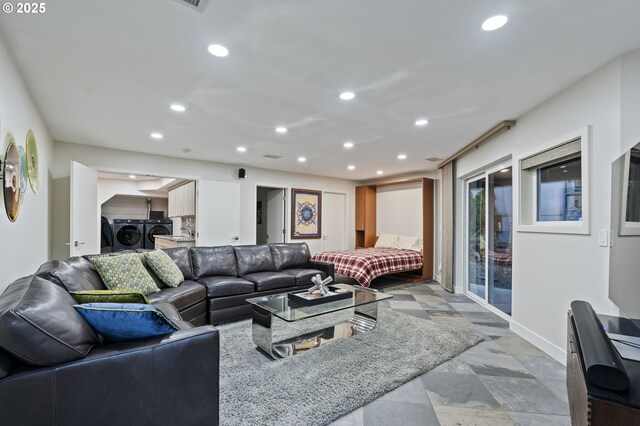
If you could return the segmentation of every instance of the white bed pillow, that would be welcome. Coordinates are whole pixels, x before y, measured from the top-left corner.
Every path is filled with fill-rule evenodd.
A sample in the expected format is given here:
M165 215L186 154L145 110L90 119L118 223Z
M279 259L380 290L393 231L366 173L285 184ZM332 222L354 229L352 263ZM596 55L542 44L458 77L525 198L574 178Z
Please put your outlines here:
M422 251L422 239L417 237L398 236L397 248L404 250L410 250L420 252Z
M374 248L398 248L398 240L399 236L395 234L381 234L375 244Z

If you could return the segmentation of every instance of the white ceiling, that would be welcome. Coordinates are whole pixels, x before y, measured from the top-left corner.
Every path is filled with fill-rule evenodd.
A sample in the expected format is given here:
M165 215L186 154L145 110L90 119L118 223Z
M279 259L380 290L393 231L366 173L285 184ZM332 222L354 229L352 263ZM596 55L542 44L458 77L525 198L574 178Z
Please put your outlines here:
M55 140L143 152L361 180L372 178L380 168L388 175L435 169L436 164L424 160L429 157L445 158L502 120L515 118L621 53L640 47L639 0L484 0L259 0L211 0L203 14L172 0L127 0L89 1L60 0L48 3L45 15L0 15L0 27ZM494 33L479 30L484 19L499 13L510 16L509 24ZM206 51L210 43L224 44L232 53L226 58L215 58ZM339 101L338 93L347 89L355 91L357 98L349 102ZM187 113L177 114L167 107L174 102L186 105ZM413 126L414 119L425 116L431 123L422 129ZM277 124L290 128L286 136L274 133ZM151 131L163 132L162 142L148 137ZM341 144L352 139L356 148L346 152ZM281 160L262 158L266 154L282 155ZM235 151L239 144L249 149L242 155ZM296 161L301 154L309 159L304 165ZM407 153L408 160L396 160L398 153ZM357 165L353 172L346 169L348 163ZM184 155L182 147L193 150Z

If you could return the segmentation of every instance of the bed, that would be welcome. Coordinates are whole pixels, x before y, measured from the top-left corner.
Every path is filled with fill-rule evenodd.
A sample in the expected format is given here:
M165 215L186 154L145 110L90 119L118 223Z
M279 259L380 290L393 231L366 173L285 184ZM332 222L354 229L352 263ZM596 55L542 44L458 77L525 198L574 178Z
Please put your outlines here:
M363 249L327 252L318 253L313 256L313 260L333 263L337 274L343 275L354 279L364 287L368 287L373 279L386 274L416 270L422 268L423 264L423 255L420 251L391 248L365 248Z

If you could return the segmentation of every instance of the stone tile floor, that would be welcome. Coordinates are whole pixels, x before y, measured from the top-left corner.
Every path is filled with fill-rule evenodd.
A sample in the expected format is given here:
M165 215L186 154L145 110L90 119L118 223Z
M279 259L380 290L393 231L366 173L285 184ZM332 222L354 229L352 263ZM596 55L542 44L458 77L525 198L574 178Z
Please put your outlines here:
M397 311L434 321L471 326L485 334L485 340L467 351L365 406L334 422L331 426L430 425L484 425L488 426L517 425L570 425L564 366L511 331L507 322L464 295L447 293L436 283L406 283L379 277L371 287L394 295L393 299L380 303Z

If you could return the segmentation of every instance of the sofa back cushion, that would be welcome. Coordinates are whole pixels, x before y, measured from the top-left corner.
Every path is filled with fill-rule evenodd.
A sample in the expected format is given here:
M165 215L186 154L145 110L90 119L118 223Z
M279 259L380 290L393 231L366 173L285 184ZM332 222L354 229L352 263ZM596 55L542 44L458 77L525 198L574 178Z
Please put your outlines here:
M163 249L176 264L182 273L185 281L193 279L192 266L189 252L189 248L183 247L175 248Z
M268 245L248 245L246 246L235 246L234 249L236 257L238 270L238 275L241 276L256 272L261 272L276 271L270 249Z
M278 243L269 245L276 269L279 271L292 268L304 268L308 266L310 255L309 249L306 243Z
M93 283L77 269L60 260L52 260L41 265L35 275L50 281L64 288L68 291L77 291L96 290ZM103 286L100 290L104 288Z
M36 365L54 365L82 358L99 342L96 334L73 306L76 302L63 288L37 276L28 276L20 279L9 285L0 298L0 347L24 362Z
M65 263L79 271L89 282L92 288L90 289L101 290L107 289L106 288L99 274L93 265L88 259L84 257L77 256L65 260Z
M194 247L190 249L191 258L193 270L193 274L195 278L215 276L237 276L238 271L237 267L235 254L233 246L208 247Z

